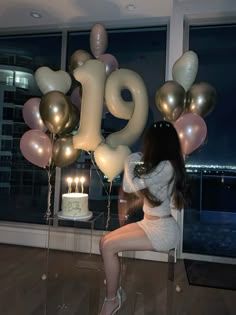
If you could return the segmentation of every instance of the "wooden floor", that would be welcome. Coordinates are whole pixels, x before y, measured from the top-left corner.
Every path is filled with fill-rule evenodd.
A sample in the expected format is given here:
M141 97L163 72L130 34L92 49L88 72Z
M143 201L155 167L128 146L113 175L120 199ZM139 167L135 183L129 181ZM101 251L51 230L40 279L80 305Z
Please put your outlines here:
M48 256L46 249L30 248L7 245L0 245L1 254L0 267L0 315L53 315L57 314L74 315L97 315L104 296L104 275L100 256L57 251L50 251ZM122 307L119 315L165 315L169 314L182 315L236 315L236 291L224 290L194 286L189 285L186 276L183 261L179 261L175 266L176 275L174 284L167 281L167 264L148 261L136 260L125 258L123 262L122 284L127 292L127 300ZM182 291L177 293L175 289L178 284Z

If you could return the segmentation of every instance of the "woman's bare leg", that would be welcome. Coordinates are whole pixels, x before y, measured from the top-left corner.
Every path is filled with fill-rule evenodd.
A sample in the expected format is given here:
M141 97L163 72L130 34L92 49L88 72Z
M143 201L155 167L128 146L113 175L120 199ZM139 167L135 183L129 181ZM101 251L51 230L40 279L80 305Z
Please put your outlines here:
M141 228L135 223L129 223L131 224L126 224L126 225L114 230L110 232L109 232L101 238L100 243L100 251L102 254L101 246L102 246L104 241L108 239L110 239L116 236L121 236L119 235L126 234L128 232L130 232L130 230L136 228L137 225L137 228Z
M120 266L119 260L118 253L122 251L135 250L153 250L152 246L144 231L141 229L137 223L131 223L112 232L108 234L101 240L100 247L103 259L106 278L106 296L108 299L115 298L119 284ZM105 304L100 314L103 315L110 315L117 305L118 301L111 303L105 303Z

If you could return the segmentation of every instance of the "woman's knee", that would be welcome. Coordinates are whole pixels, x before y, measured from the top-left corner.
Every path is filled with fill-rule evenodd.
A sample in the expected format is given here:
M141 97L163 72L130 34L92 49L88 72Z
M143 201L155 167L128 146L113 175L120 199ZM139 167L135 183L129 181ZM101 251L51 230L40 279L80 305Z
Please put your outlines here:
M105 237L100 240L100 252L104 255L108 253L112 253L113 254L117 253L115 245L115 242L111 239Z
M100 253L103 253L104 249L105 244L104 246L104 244L108 242L107 241L109 238L109 234L105 234L107 235L102 236L100 240L99 245Z
M105 240L105 236L101 237L101 238L99 242L99 246L100 252L102 255L103 249L103 244Z

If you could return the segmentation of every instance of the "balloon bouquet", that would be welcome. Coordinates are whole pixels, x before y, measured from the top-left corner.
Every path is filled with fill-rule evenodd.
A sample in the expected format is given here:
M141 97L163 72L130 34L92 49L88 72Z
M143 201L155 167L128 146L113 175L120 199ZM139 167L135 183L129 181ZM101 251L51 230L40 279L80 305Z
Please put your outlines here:
M31 98L24 104L23 115L26 124L32 129L23 134L20 143L20 148L24 157L32 163L47 170L48 174L48 207L45 218L50 218L51 182L50 184L51 172L57 167L64 167L71 164L77 160L83 150L93 154L96 165L107 177L110 184L110 192L113 179L123 171L124 161L131 151L129 147L139 138L145 126L148 116L148 99L146 87L142 79L136 72L126 69L118 69L119 65L115 57L104 53L107 47L107 33L105 27L101 24L95 24L92 28L90 34L90 48L95 58L85 50L77 50L71 55L69 68L71 73L80 86L76 87L69 98L66 94L71 88L71 76L63 70L54 71L47 67L39 67L35 73L36 82L43 95L41 98ZM111 114L118 118L127 119L127 125L122 129L104 138L101 131L102 114L104 107L104 102ZM120 94L123 89L128 89L133 97L131 102L124 101ZM108 199L108 222L110 215L110 203Z
M108 211L106 228L108 227L110 216L110 194L113 180L117 175L123 171L124 163L125 159L131 152L129 147L139 138L146 124L148 116L148 99L146 87L142 79L136 72L126 69L118 69L118 63L116 59L113 55L104 53L107 47L107 34L103 25L99 24L95 24L92 29L90 35L90 47L93 54L96 59L89 59L81 66L76 67L72 66L74 78L82 85L82 95L79 128L73 138L74 149L82 149L88 152L93 152L92 157L92 163L94 158L96 165L107 177L110 184L109 192L104 187L108 197L108 203L107 207ZM101 126L104 103L112 115L118 118L128 120L127 124L123 129L111 134L104 138L101 131ZM128 89L132 96L132 102L125 102L121 96L122 89ZM72 57L77 55L78 60L72 64L79 65L80 61L78 52L72 55Z
M48 176L48 206L45 218L49 218L51 214L50 208L51 202L51 175L56 166L63 167L72 163L80 156L81 151L73 148L72 137L71 132L75 129L79 122L79 110L73 105L65 94L70 89L71 81L69 74L62 70L54 71L47 67L40 67L35 73L35 78L38 86L43 95L41 98L31 98L24 104L23 111L23 116L25 123L32 129L24 133L20 141L20 150L25 158L32 163L47 170Z
M196 53L192 51L187 51L177 60L173 66L172 71L173 80L165 82L157 91L155 97L156 106L163 115L165 119L171 121L174 125L178 133L184 155L189 155L201 146L205 141L207 134L207 127L203 117L207 116L214 109L216 102L216 91L210 84L203 82L193 84L195 80L198 70L198 57Z

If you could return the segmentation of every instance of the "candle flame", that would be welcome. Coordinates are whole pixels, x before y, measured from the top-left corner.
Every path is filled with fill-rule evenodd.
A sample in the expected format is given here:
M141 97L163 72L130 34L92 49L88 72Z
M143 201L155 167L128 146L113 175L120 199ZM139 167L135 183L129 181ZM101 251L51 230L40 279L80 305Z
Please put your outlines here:
M71 184L73 180L71 177L68 177L66 180L68 184Z
M78 184L80 180L79 177L75 177L74 181L77 185Z
M85 181L85 177L81 177L80 180L81 183L84 183Z

